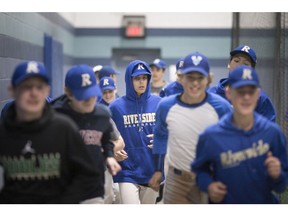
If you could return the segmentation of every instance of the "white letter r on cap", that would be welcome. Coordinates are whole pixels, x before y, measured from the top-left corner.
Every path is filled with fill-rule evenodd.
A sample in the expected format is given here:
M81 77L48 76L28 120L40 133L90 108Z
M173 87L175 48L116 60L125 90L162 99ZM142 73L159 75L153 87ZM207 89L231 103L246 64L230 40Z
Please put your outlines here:
M252 74L251 76L252 71L249 69L244 69L242 75L242 79L247 79L252 80Z
M103 84L104 86L109 85L109 80L108 79L104 79Z
M249 46L245 46L240 50L248 53L249 53L250 47Z
M27 65L27 67L26 72L29 73L39 73L38 66L37 62L29 62Z
M82 87L84 87L92 84L91 80L90 79L90 75L86 73L87 74L82 74Z

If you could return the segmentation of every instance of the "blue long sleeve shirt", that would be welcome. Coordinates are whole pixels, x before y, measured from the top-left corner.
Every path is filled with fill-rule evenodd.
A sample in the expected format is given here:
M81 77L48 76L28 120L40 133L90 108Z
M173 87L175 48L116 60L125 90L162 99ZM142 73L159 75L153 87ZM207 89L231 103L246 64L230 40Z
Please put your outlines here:
M260 94L255 110L258 113L262 115L270 120L274 122L276 121L276 114L275 109L270 99L265 92L261 89ZM214 93L219 95L224 98L228 101L231 102L226 98L225 93L225 87L227 84L228 80L229 79L225 78L219 81L218 85L211 87L208 90L208 92Z
M215 181L219 181L227 186L227 193L222 203L232 203L236 204L247 203L261 204L270 203L275 203L275 198L271 191L282 192L286 188L288 180L288 168L287 159L286 140L278 125L261 116L255 112L254 115L254 127L248 131L243 131L232 124L232 112L226 115L216 124L208 128L201 134L197 145L196 160L192 163L191 168L197 175L197 183L201 190L207 192L209 184ZM281 161L281 176L276 180L272 179L267 173L267 168L264 164L269 151Z

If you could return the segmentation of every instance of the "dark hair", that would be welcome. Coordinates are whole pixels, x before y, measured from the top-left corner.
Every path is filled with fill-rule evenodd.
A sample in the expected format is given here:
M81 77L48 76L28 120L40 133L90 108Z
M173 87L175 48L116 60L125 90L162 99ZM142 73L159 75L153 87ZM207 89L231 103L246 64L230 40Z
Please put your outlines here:
M248 57L249 57L250 62L252 67L255 68L256 67L256 63L254 62L250 56L244 53L237 53L235 54L230 56L230 61L228 62L231 62L234 56L238 54L242 54Z

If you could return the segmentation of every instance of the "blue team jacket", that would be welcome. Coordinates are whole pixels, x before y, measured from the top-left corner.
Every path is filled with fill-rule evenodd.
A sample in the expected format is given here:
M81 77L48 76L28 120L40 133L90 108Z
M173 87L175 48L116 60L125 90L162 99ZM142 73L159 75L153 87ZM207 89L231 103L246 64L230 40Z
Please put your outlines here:
M131 76L132 72L139 63L143 65L149 72L149 67L146 63L136 59L127 66L125 77L126 87L126 95L119 98L112 102L109 106L112 114L112 117L125 143L125 147L124 150L128 153L128 158L120 163L123 170L113 177L114 182L128 182L147 185L155 170L153 159L152 150L146 146L150 144L150 139L146 136L153 133L153 129L155 125L155 114L157 106L161 98L150 94L150 87L151 71L149 76L148 83L145 93L138 98L134 89Z
M261 88L260 94L255 111L260 114L264 116L270 120L274 122L276 121L276 114L275 109L270 99L262 89ZM210 87L208 90L208 92L216 93L217 94L229 101L226 97L225 94L225 86L227 85L228 79L229 78L225 78L220 80L217 86Z
M175 81L173 82L172 82L168 84L160 91L159 96L162 97L170 96L170 95L182 93L183 91L183 87L179 82Z
M281 192L286 189L288 178L288 170L286 144L285 138L278 125L272 122L255 112L254 115L254 125L252 129L247 132L235 127L232 123L232 113L227 114L215 125L208 128L200 135L196 152L196 159L192 164L191 168L197 175L197 183L201 190L207 192L208 185L214 181L220 181L227 186L227 193L224 199L223 203L232 203L236 204L247 203L261 204L270 203L275 203L275 198L271 191ZM268 176L267 169L264 164L269 151L281 161L282 170L279 179L275 180Z

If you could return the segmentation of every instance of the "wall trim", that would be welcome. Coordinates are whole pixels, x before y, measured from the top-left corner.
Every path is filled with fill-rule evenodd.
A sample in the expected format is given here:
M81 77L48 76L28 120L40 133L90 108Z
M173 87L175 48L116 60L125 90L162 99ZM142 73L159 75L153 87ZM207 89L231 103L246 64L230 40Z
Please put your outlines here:
M165 37L176 36L182 36L197 37L201 36L210 37L224 36L230 37L231 35L231 29L190 29L168 28L147 28L146 31L146 37L157 36ZM75 35L78 36L121 36L122 32L122 28L76 28L75 31Z
M100 64L103 65L111 65L112 61L112 58L76 58L78 57L74 58L74 64L86 64L92 67L93 66ZM209 62L211 67L222 67L227 65L228 60L227 58L215 59L217 58L213 59L209 58ZM162 58L165 60L166 64L176 64L176 62L180 59L176 58ZM69 65L70 62L72 57L65 56L64 59L64 64Z

